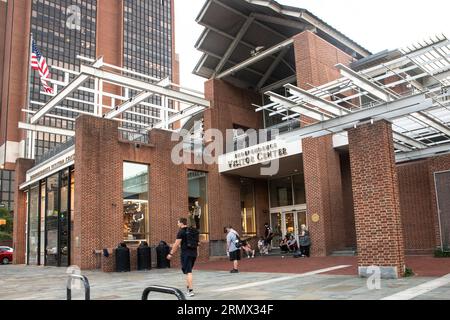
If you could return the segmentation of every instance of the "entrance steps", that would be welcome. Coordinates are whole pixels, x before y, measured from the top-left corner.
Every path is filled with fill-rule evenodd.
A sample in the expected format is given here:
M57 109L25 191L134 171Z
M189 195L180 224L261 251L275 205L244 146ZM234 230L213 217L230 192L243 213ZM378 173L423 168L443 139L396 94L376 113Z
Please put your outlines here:
M344 249L333 251L330 256L356 256L357 254L357 252L355 248L344 248Z

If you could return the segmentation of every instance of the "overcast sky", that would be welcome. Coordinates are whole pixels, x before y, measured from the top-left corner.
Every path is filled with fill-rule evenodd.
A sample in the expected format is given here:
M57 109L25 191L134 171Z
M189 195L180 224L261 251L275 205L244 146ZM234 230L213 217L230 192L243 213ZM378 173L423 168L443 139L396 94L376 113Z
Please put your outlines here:
M373 53L388 49L400 48L434 35L443 33L450 38L450 0L444 0L320 0L280 0L279 3L303 8L308 10L332 26ZM176 51L180 54L181 66L181 85L187 87L203 91L203 85L204 79L195 76L191 73L202 54L193 47L203 29L196 23L195 19L206 0L175 0L176 14Z

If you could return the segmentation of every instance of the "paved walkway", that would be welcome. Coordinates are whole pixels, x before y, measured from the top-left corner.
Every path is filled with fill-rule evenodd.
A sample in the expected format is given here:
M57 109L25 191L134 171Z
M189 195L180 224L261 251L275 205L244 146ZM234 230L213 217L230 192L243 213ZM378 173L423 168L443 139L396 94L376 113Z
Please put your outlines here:
M192 299L209 300L241 300L252 299L260 300L283 299L295 300L302 299L310 300L323 299L397 299L450 299L450 276L444 277L425 277L419 276L397 280L381 280L381 290L369 290L367 286L367 279L358 278L353 275L338 275L329 273L342 273L346 270L352 270L353 267L344 264L326 265L322 264L320 269L309 270L308 273L256 272L242 272L238 274L231 274L226 271L198 270L195 274L196 296ZM62 300L66 298L66 282L67 276L63 268L15 266L0 266L0 299L39 300ZM147 272L117 273L108 274L99 272L84 272L91 284L91 298L105 300L139 300L145 287L152 285L160 285L184 288L184 279L179 270L154 270ZM151 293L150 299L171 299L174 297ZM253 264L257 265L258 258L253 261L243 262L243 268L249 268ZM73 291L73 298L79 300L82 296L82 292ZM223 262L200 265L200 269ZM266 258L260 258L261 262Z

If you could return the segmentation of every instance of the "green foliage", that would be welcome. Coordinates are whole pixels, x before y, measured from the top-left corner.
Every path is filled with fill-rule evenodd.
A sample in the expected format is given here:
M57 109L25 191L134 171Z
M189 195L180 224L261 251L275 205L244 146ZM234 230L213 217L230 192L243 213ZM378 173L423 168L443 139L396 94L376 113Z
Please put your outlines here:
M438 258L450 258L450 249L445 247L443 251L441 248L439 248L435 250L434 256Z
M411 268L407 268L406 266L405 270L404 277L410 277L415 275Z
M0 241L7 241L12 240L12 235L8 233L4 232L1 232L0 230Z
M0 228L0 233L3 233L8 234L12 236L13 230L13 219L10 213L7 209L4 208L0 208L0 219L6 220L6 225L1 225Z

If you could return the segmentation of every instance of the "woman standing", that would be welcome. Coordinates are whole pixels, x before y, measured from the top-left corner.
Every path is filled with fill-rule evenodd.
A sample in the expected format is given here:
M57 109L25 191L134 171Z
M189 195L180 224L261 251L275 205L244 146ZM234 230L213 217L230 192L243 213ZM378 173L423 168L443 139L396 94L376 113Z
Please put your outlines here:
M301 256L304 257L310 257L310 252L311 240L309 231L307 229L306 225L302 224L301 227L300 237L299 237Z

